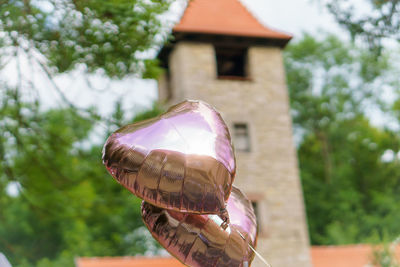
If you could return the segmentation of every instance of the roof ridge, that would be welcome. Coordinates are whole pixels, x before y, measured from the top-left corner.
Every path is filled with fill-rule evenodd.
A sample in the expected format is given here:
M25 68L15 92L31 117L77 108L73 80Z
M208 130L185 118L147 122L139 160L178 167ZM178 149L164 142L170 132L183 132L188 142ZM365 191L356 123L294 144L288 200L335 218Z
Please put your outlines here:
M217 34L237 36L287 40L290 40L292 36L286 33L274 29L262 23L258 16L254 15L250 9L240 0L220 0L216 1L208 0L189 0L185 9L178 23L174 25L173 32L209 34Z

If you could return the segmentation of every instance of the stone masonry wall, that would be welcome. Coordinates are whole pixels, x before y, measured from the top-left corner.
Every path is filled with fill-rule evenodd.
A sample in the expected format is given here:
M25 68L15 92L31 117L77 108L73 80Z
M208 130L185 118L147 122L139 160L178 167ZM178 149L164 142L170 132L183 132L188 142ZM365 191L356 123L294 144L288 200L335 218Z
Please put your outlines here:
M280 47L250 47L248 53L248 65L251 79L248 81L220 80L216 78L216 66L214 50L211 44L180 42L175 47L170 56L170 85L173 90L173 97L169 104L174 104L185 99L198 99L206 101L218 109L230 128L231 132L233 123L247 123L249 128L251 147L251 152L236 152L237 162L237 175L234 183L245 192L250 199L257 201L259 215L260 229L257 251L262 255L275 267L291 267L295 266L310 267L309 241L302 193L297 164L297 158L292 133L291 118L289 112L289 103L282 57ZM260 260L255 259L252 266L264 266ZM165 90L166 86L160 86L160 90ZM159 95L164 96L165 92L161 91Z

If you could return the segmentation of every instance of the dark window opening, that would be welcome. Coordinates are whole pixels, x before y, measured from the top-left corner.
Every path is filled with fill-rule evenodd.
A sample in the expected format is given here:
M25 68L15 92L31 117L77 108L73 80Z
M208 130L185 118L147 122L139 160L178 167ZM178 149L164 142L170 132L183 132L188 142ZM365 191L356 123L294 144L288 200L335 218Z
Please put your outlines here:
M248 78L247 67L247 48L236 48L220 46L216 46L215 49L216 58L217 66L217 74L218 78L244 79Z
M248 127L246 123L235 123L234 126L234 145L236 150L239 151L249 152L250 150L250 140L249 136Z

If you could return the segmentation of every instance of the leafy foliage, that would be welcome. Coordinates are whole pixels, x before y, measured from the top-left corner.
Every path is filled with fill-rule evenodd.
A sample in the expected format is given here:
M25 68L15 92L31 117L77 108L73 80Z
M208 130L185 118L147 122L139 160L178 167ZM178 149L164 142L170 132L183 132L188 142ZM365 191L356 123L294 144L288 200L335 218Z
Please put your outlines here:
M0 144L2 149L14 152L0 155L7 157L0 166L0 251L5 252L15 266L73 266L73 257L78 256L93 256L132 255L149 251L145 246L155 246L151 238L144 236L138 236L136 229L142 225L140 211L140 200L115 182L106 171L100 160L101 146L84 145L90 143L90 133L94 126L93 121L83 118L73 109L62 109L36 113L18 114L20 101L12 103L8 101L1 106L2 123ZM7 173L12 174L12 180L20 185L19 194L14 196L7 194L7 187L10 183L10 177ZM139 118L144 119L157 115L162 110L158 108L151 112L146 112L138 115ZM32 121L26 128L19 126L26 120ZM15 122L16 117L20 119L20 123ZM31 134L36 130L41 134ZM25 108L38 108L31 105ZM158 251L155 247L154 252Z
M376 127L369 122L366 111L379 110L382 104L380 100L381 86L388 82L383 78L390 67L385 56L378 58L370 57L369 51L341 41L337 38L329 35L322 40L317 40L306 34L300 41L289 46L286 52L287 79L290 91L293 117L297 136L301 136L298 151L304 192L312 244L340 244L366 242L377 242L382 239L390 239L400 234L399 216L400 176L399 160L395 157L389 160L384 160L383 155L388 152L398 153L400 146L399 134L388 129Z
M43 0L33 1L19 0L13 1L1 0L0 5L0 31L5 33L3 40L7 46L19 46L25 49L34 49L46 57L49 66L55 67L55 72L64 72L75 68L77 64L84 64L89 73L101 68L110 77L122 77L128 74L145 73L146 69L151 72L155 66L151 60L147 60L140 56L141 53L164 42L165 37L159 33L162 28L159 15L167 10L171 1L159 0L146 1L142 0L114 0L110 1L86 0Z
M400 40L399 30L400 24L399 16L400 14L400 1L396 0L364 0L356 2L357 1L337 0L328 0L323 1L327 6L329 10L334 16L339 24L343 26L350 33L353 38L359 37L368 43L371 49L375 54L380 55L383 47L382 42L385 39Z
M148 237L137 233L138 227L142 226L140 211L140 200L117 184L106 172L101 162L101 146L95 144L92 139L101 132L102 138L125 122L121 105L117 103L114 115L103 118L94 108L79 108L67 100L53 79L55 75L77 69L99 73L112 78L122 78L129 75L154 78L159 72L156 60L146 58L145 54L151 49L164 42L166 36L160 33L163 27L159 16L168 9L171 0L115 0L109 1L87 0L0 0L0 67L10 62L15 62L18 79L15 84L9 81L8 73L2 72L0 76L0 250L6 254L14 266L74 266L73 260L75 256L127 255L158 252L158 248ZM28 61L40 66L45 77L65 102L57 109L43 110L37 86L24 71L20 58L24 54ZM153 110L138 115L136 121L160 114L162 110L156 106ZM107 126L101 130L97 130L105 121ZM155 247L150 250L144 246Z

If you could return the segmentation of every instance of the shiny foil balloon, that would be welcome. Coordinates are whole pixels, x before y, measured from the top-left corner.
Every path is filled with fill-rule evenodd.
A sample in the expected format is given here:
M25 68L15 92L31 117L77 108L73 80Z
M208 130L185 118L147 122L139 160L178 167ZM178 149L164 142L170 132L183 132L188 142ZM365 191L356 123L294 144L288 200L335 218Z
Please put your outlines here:
M171 108L159 117L125 126L118 130L109 137L103 149L103 161L111 175L121 184L137 196L156 206L177 211L204 214L218 214L226 212L225 205L230 193L235 173L235 159L228 129L218 112L209 105L200 101L185 101Z
M145 224L152 234L155 239L169 252L183 263L189 266L197 266L201 267L212 266L228 266L230 267L249 266L254 257L254 253L250 247L256 248L257 230L256 218L251 203L238 188L233 187L232 192L227 204L227 208L231 222L225 230L221 227L222 219L219 215L202 215L183 213L163 209L142 201L142 216Z

